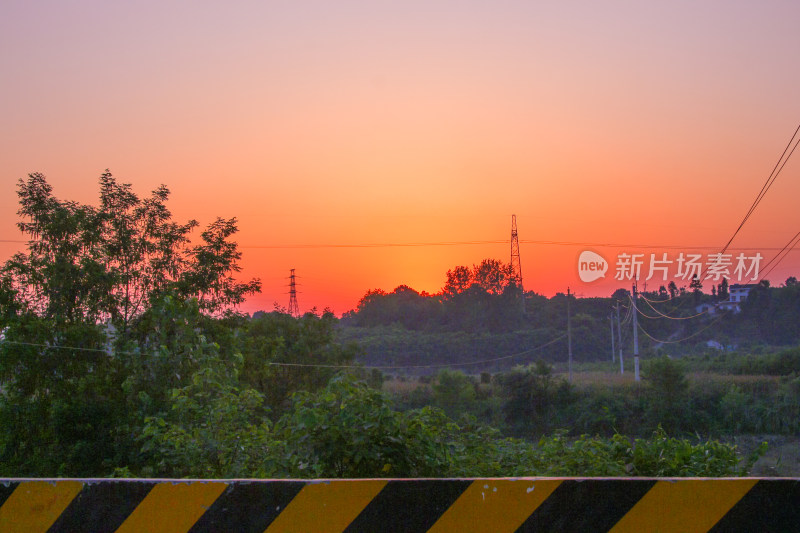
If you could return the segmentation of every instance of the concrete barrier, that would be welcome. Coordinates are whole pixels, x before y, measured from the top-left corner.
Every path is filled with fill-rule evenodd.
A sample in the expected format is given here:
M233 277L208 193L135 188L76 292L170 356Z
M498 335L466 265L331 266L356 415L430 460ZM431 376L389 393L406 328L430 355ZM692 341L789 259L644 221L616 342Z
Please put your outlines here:
M329 480L214 480L0 479L0 532L76 531L165 532L303 532L382 531L420 532L604 531L622 532L667 531L685 532L726 531L800 531L800 480L740 478L720 479L607 479L505 478L499 479Z

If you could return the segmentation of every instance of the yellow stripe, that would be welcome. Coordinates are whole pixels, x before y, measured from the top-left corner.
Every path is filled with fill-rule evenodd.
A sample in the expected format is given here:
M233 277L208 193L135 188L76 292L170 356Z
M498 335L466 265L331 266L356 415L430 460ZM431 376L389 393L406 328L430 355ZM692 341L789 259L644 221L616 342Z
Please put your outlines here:
M55 521L82 489L84 483L77 481L27 481L19 484L0 509L0 532L25 532L30 533L42 531L46 531Z
M690 480L658 481L643 497L614 527L611 531L615 533L624 532L659 531L706 532L718 522L755 484L758 480L748 479L730 479L726 480Z
M361 512L384 487L387 482L380 480L340 480L336 481L314 482L306 484L271 524L266 531L270 533L281 532L315 532L322 533L343 531Z
M561 480L522 480L500 479L475 480L467 489L439 519L429 531L429 533L436 532L501 532L517 530L525 521L550 495L560 484Z
M225 489L228 484L220 482L176 482L159 482L148 494L119 528L117 532L133 532L137 533L146 532L186 532L205 512Z

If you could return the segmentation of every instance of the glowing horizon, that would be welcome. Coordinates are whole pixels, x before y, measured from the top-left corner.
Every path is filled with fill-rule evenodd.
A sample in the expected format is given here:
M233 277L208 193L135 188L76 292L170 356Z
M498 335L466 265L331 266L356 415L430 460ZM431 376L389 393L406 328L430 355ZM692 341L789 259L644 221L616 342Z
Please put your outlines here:
M313 1L180 6L146 1L128 5L86 0L76 7L12 2L0 24L0 68L4 69L0 171L0 261L19 249L18 241L16 182L32 171L46 174L58 198L96 204L98 178L106 167L143 197L162 182L173 192L169 204L177 220L198 219L203 226L218 216L239 218L243 278L260 277L264 291L241 308L248 312L288 304L288 270L297 269L300 311L330 307L338 314L353 308L368 289L392 290L401 283L431 294L441 290L447 269L491 258L510 261L510 215L517 214L525 289L550 296L570 286L578 295L610 295L616 286L612 278L584 285L576 275L580 246L547 244L543 241L653 245L636 251L660 253L658 246L722 248L743 217L800 120L800 70L789 68L800 45L800 3L680 2L667 5L509 2L483 6L443 0L395 5L352 0L333 4ZM763 249L767 260L795 234L800 165L796 153L732 246ZM800 271L795 252L768 276L775 285ZM339 247L343 245L474 242L481 244L426 246ZM626 249L595 247L607 257Z

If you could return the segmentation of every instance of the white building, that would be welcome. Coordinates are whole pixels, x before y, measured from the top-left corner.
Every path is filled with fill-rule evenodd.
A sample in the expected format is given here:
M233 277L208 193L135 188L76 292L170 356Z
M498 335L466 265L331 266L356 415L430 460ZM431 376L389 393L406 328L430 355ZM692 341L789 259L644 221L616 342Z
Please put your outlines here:
M729 297L728 301L737 304L746 300L749 293L756 285L754 284L734 284L729 287Z
M755 284L734 284L729 287L729 296L728 300L719 303L718 308L724 311L732 311L735 313L741 312L740 303L746 300L750 291L757 285Z

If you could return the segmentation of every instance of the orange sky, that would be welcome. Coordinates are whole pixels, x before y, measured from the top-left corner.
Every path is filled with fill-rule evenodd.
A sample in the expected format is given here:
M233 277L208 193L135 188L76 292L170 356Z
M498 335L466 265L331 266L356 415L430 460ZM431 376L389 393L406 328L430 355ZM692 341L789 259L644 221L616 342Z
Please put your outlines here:
M587 285L578 281L576 263L582 247L533 244L525 240L686 246L723 246L744 215L800 120L800 71L795 68L800 4L792 2L673 2L655 7L636 2L505 2L482 5L451 1L405 2L235 2L231 3L141 2L125 5L96 1L60 3L11 2L0 24L0 92L0 240L17 240L15 181L33 171L45 172L59 197L95 203L98 177L106 167L144 196L161 182L170 186L175 217L209 222L216 216L238 216L245 276L260 276L265 290L243 307L246 312L288 304L288 269L297 269L300 310L330 306L337 314L352 308L368 288L392 289L402 283L433 293L441 289L447 269L493 257L509 261L509 243L411 247L295 248L302 245L495 241L509 238L511 214L517 214L525 288L549 295L571 286L579 295L608 295L616 287L613 277ZM736 242L739 247L781 248L797 230L800 163L792 159ZM800 271L795 252L770 277L775 284ZM0 260L9 256L18 245L0 242ZM624 249L594 247L609 259Z

